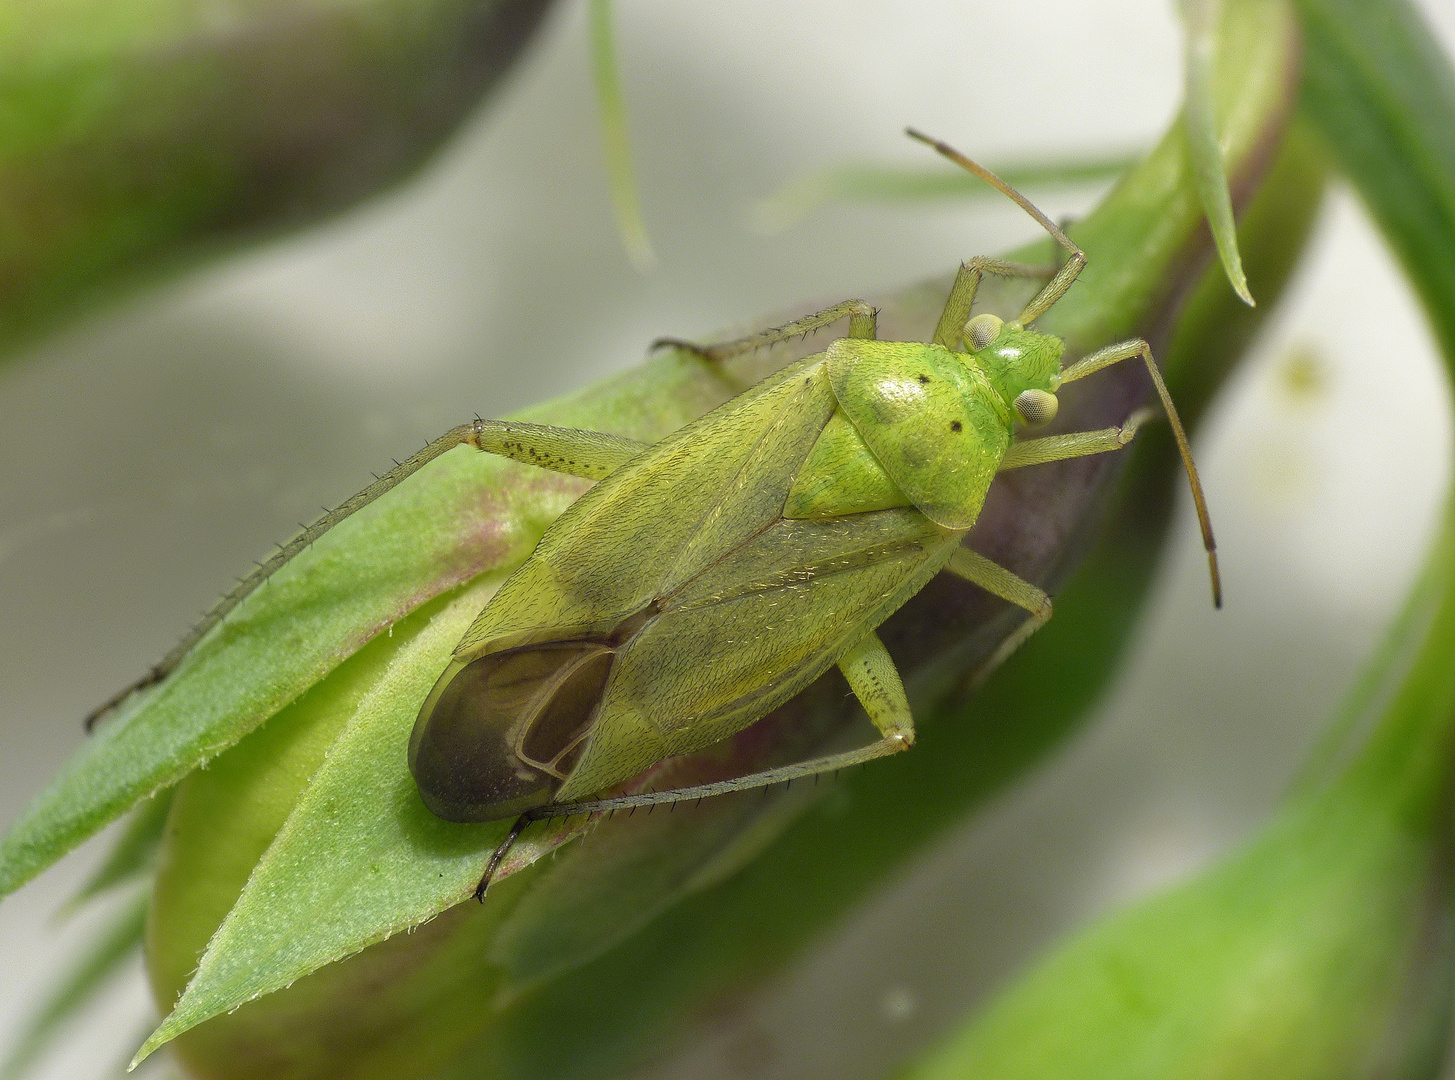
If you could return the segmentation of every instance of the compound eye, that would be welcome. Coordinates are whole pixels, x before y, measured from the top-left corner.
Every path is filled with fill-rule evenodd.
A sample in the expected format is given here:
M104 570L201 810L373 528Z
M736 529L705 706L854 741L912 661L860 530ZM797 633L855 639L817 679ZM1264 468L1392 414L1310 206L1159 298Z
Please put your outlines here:
M1040 389L1028 389L1019 394L1014 401L1014 410L1026 427L1037 428L1049 423L1056 417L1059 402L1055 395Z
M1004 321L994 315L986 313L976 316L968 321L965 327L965 341L970 350L978 352L991 344L999 334Z

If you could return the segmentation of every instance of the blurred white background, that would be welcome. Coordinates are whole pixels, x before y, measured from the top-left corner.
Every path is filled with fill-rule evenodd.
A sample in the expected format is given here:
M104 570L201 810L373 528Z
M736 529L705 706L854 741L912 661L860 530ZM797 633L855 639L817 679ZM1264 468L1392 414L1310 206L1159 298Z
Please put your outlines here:
M366 482L370 472L475 411L492 417L633 365L657 334L698 335L799 302L893 289L1031 236L1035 226L1000 202L828 208L778 236L748 230L749 204L806 171L843 162L926 163L927 154L899 134L911 122L991 163L1149 147L1179 107L1181 46L1167 0L902 0L898 4L813 0L784 5L618 0L618 41L644 210L661 265L643 278L627 262L610 216L580 0L565 0L499 96L415 182L321 227L100 312L0 365L0 823L9 823L81 740L79 717L153 661L251 558ZM1196 440L1224 560L1227 608L1214 614L1188 508L1128 666L1098 719L1026 783L989 809L743 1011L653 1076L877 1076L906 1039L918 1043L1086 915L1179 877L1240 840L1263 820L1412 578L1450 470L1450 396L1418 310L1354 199L1336 191L1303 270L1256 352ZM95 922L94 914L58 928L49 915L100 854L94 843L5 903L0 919L0 1046ZM132 972L36 1075L77 1078L114 1076L152 1017L139 972ZM1084 212L1096 192L1043 198L1052 215ZM1447 46L1455 42L1455 9L1426 0ZM892 907L898 928L891 937L870 929Z

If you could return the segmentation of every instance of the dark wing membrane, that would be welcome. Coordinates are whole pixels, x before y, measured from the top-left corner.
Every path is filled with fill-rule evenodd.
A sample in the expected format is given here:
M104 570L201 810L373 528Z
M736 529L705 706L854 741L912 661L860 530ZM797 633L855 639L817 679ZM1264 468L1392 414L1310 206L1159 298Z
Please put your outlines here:
M911 508L853 515L829 521L781 520L730 552L662 601L662 611L621 648L581 761L556 797L563 801L589 794L640 771L662 757L697 750L740 730L807 685L928 581L951 554L958 538Z
M527 641L604 633L750 536L770 525L778 516L794 477L835 406L819 356L791 367L650 448L587 492L548 530L532 555L491 600L455 652L460 659Z
M451 665L440 679L413 730L409 748L409 765L426 805L439 816L456 821L486 820L511 815L544 801L573 765L610 672L614 652L598 641L560 641L499 651Z

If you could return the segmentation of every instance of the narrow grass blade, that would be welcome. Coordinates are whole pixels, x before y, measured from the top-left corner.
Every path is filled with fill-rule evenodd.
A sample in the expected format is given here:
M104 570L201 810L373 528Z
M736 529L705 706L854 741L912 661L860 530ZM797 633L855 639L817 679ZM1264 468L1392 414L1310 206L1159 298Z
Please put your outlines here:
M147 874L151 871L175 790L168 788L142 803L135 808L107 857L67 904L62 913L76 910L94 897Z
M19 1036L9 1057L0 1066L0 1080L15 1080L22 1075L44 1050L63 1024L81 1010L103 986L107 980L128 959L140 955L148 906L148 897L144 890L120 909L102 932L55 985L48 998Z
M624 97L618 70L612 23L611 0L590 0L589 7L592 67L599 103L605 158L612 199L623 244L634 267L641 273L649 272L657 262L641 212L638 188L634 173Z
M939 199L984 197L997 194L993 188L965 171L939 168L900 168L872 165L846 165L801 176L751 206L749 213L750 228L767 236L780 233L821 207L836 201L852 201L901 203ZM1078 160L1012 163L993 170L1017 189L1041 189L1110 182L1136 163L1138 154L1115 154Z

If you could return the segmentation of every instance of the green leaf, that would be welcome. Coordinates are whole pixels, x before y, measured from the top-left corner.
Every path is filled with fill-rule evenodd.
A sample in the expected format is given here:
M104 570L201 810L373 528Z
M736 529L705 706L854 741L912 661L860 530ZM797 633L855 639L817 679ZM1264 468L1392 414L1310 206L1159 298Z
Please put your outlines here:
M144 890L124 904L109 920L106 927L54 986L49 995L17 1039L8 1058L0 1066L0 1080L12 1080L22 1075L41 1053L64 1024L87 1004L125 961L140 955L148 907L148 897Z
M163 1001L174 1001L190 979L208 940L233 906L260 858L278 833L338 736L355 717L359 704L385 676L397 655L449 598L440 598L405 619L388 634L380 636L231 750L178 784L165 836L165 852L152 885L154 930L149 942L148 967L155 994Z
M482 871L481 849L504 837L508 821L465 827L443 821L426 810L406 766L408 741L420 705L460 638L504 577L488 574L446 604L391 655L388 666L360 698L353 715L254 870L236 903L209 943L194 976L176 1007L138 1052L137 1062L182 1032L402 930L420 924L469 897Z
M1415 8L1404 0L1298 0L1306 41L1304 106L1327 140L1330 152L1355 184L1405 268L1423 302L1447 356L1455 353L1455 192L1455 74L1432 29Z
M539 867L521 901L505 916L489 947L488 959L503 971L504 984L513 996L581 966L647 925L686 896L724 880L750 862L823 792L810 780L767 798L754 794L677 807L658 815L644 815L629 828L603 828L564 857ZM756 767L802 760L817 747L812 738L814 725L799 718L798 731L788 734L770 761L753 760ZM736 774L726 771L709 776L655 777L653 786L677 786Z
M124 714L104 725L39 796L0 843L0 894L11 891L140 800L164 788L228 747L312 686L351 654L421 604L485 573L508 568L527 555L548 523L583 489L584 482L514 465L488 455L457 448L328 534L254 593L205 639L171 677ZM668 356L591 390L526 411L521 417L602 429L643 439L656 439L723 400L730 391L724 381L694 361Z
M39 797L0 845L0 891L9 891L137 801L174 782L245 734L422 601L491 568L516 562L531 549L543 524L528 496L502 508L481 528L481 496L503 477L495 460L457 450L436 463L425 483L407 482L389 501L376 504L345 523L277 575L203 641L178 671L135 709L104 726ZM557 484L539 501L560 509L576 492L567 484ZM401 558L393 557L405 543L418 546Z
M1251 307L1255 302L1248 288L1237 241L1237 233L1219 136L1213 89L1220 0L1185 0L1183 5L1185 28L1185 100L1183 116L1194 179L1223 267L1236 294Z

